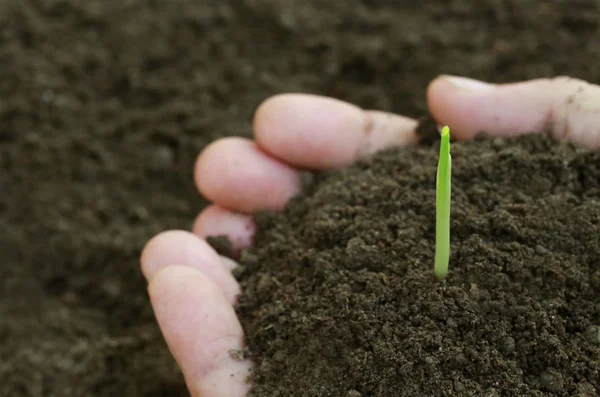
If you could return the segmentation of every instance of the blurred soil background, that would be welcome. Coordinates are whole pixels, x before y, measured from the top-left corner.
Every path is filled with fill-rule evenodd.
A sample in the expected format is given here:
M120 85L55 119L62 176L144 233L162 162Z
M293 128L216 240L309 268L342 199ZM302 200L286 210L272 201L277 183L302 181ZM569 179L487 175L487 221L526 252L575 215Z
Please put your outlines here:
M426 114L425 87L439 73L452 73L498 82L564 75L600 81L599 1L465 0L172 0L0 0L0 396L74 396L186 396L183 380L157 328L138 267L139 252L149 237L168 228L187 228L206 203L196 192L191 175L196 154L209 142L223 136L251 136L251 118L258 104L272 94L294 91L334 96L359 105L419 117Z

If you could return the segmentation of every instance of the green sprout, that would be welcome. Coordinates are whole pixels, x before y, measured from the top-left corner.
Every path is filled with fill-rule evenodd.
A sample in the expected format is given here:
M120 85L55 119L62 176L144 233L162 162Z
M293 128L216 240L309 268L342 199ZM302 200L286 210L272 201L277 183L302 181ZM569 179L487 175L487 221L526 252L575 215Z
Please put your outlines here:
M450 215L451 193L451 169L452 161L450 153L450 130L448 126L444 126L442 130L441 137L440 154L437 172L436 187L436 240L435 263L434 272L438 280L442 280L447 276L450 253Z

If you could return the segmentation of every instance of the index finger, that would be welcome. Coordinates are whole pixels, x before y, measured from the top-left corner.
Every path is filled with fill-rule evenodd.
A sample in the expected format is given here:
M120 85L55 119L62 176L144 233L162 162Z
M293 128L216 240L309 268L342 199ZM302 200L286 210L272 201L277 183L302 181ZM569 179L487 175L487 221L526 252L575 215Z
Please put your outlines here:
M417 142L417 136L415 132L417 121L409 118L381 111L364 110L357 106L337 99L307 94L282 94L270 98L260 105L254 119L254 133L257 144L267 153L285 163L302 169L323 170L342 167L349 165L360 157L394 146L403 146Z

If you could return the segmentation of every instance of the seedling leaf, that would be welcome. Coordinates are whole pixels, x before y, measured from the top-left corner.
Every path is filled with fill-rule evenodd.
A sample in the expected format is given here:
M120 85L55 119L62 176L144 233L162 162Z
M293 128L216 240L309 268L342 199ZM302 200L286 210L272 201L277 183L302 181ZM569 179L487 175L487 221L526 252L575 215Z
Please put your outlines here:
M435 259L434 273L439 280L443 280L448 275L448 269L450 253L450 215L451 193L451 171L452 161L450 153L450 130L448 126L444 126L442 130L439 161L438 165L436 183L436 236Z

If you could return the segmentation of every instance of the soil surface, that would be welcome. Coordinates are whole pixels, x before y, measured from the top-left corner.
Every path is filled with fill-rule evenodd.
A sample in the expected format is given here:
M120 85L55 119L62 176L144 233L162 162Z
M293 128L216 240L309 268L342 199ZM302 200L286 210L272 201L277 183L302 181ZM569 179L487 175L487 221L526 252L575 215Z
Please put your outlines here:
M244 252L238 276L243 288L238 311L247 335L250 354L256 359L253 396L352 397L481 396L595 396L600 394L600 253L600 153L580 150L537 134L509 140L486 139L452 144L453 165L450 275L441 283L433 275L435 231L435 179L440 142L413 149L386 151L343 170L319 175L306 194L293 200L284 213L257 214L258 231L254 247Z
M0 223L0 396L56 397L102 396L186 396L181 376L162 339L147 298L146 286L137 267L140 250L151 235L169 228L187 228L206 203L196 192L191 178L195 156L209 142L223 135L251 136L251 115L262 100L275 93L294 91L331 95L363 106L419 117L426 113L425 87L439 73L452 73L499 82L567 74L594 82L600 81L600 45L597 40L599 3L594 0L532 2L517 0L451 0L411 1L235 0L164 1L0 0Z

